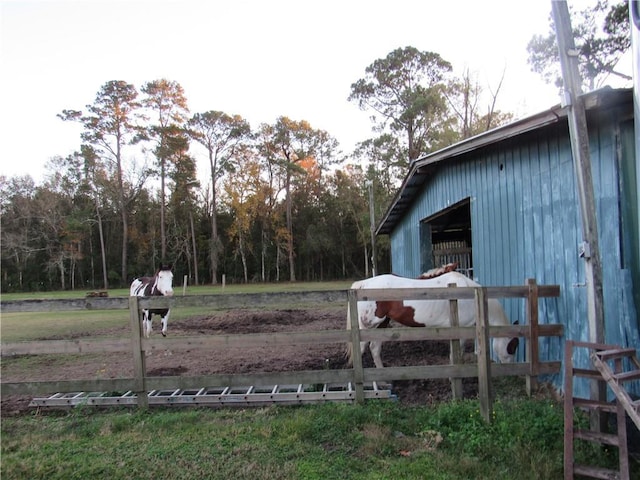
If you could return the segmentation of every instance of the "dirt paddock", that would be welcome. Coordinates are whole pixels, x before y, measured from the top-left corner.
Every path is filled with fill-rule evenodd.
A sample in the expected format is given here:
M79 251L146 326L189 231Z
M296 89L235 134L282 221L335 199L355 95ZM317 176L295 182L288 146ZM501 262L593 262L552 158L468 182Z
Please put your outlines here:
M148 376L189 376L225 373L244 373L347 368L343 344L323 344L319 345L297 345L269 348L202 350L153 353L145 358ZM190 318L178 321L169 321L168 336L179 336L276 332L297 332L315 330L343 330L346 324L344 308L331 307L315 309L240 310ZM103 355L85 354L60 357L51 355L34 356L27 360L6 358L2 361L2 382L107 378L125 378L134 376L131 356L126 354L107 354ZM383 360L387 366L448 364L448 342L417 342L387 342L383 347ZM450 383L447 379L395 381L391 389L400 402L407 405L423 405L451 399ZM9 396L2 398L1 412L3 416L27 412L30 398ZM477 380L463 379L465 399L477 396ZM98 332L97 336L114 337L127 335L128 325L119 329L108 329ZM153 323L153 335L160 336L160 318L155 317ZM363 357L364 367L374 367L368 351Z

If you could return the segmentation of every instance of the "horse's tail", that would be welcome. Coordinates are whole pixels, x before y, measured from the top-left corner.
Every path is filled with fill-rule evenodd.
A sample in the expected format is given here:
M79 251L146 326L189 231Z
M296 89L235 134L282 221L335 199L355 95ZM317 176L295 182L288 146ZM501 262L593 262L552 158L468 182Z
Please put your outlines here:
M351 341L347 341L345 352L345 357L348 368L353 366L353 346ZM350 311L350 306L351 302L348 302L347 307L346 326L346 330L349 331L351 330Z

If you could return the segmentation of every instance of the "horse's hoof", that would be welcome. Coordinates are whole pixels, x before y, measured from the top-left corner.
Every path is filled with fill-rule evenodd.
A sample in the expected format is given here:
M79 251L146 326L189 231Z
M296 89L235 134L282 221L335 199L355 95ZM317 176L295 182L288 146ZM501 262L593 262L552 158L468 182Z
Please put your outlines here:
M166 337L166 333L164 332L162 332L162 336L165 337Z

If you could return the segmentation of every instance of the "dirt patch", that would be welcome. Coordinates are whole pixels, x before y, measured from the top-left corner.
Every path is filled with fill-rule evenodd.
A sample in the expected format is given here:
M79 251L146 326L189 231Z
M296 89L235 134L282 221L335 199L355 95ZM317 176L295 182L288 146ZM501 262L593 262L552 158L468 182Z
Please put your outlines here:
M204 350L154 353L146 357L146 368L149 376L189 376L228 373L272 372L347 368L343 344L325 344L321 345L298 345L244 349ZM168 336L179 336L281 332L296 332L345 329L345 309L333 307L309 310L291 309L267 311L239 310L169 322ZM125 353L114 355L69 355L62 357L49 355L3 359L1 367L3 382L105 378L125 378L133 376L132 358ZM387 366L448 364L448 342L396 342L384 344L383 360ZM444 378L432 380L399 381L392 384L392 390L402 404L422 405L451 399L450 382ZM22 413L27 410L30 398L9 396L2 398L2 416ZM463 382L465 399L477 396L477 380L466 378ZM127 337L127 327L121 329L106 329L97 335L106 337ZM367 351L363 357L364 367L373 367L371 356ZM160 323L157 317L154 321L154 335L159 336Z

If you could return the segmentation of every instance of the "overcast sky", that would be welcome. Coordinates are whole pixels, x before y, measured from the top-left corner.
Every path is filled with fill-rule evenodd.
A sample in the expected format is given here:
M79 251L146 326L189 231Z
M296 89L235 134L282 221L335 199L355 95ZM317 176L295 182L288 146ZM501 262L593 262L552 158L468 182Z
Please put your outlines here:
M13 175L31 174L36 180L41 180L47 160L55 155L67 156L80 146L80 127L55 117L64 109L82 109L93 102L100 87L109 80L125 80L139 88L144 82L165 78L182 84L192 113L216 110L245 117L255 129L262 122L273 123L281 114L295 120L308 120L313 128L326 130L338 140L346 154L356 143L372 136L368 114L347 100L351 84L364 77L365 67L395 49L408 46L440 54L459 74L468 67L484 87L496 87L504 70L506 74L498 108L520 117L539 112L560 102L556 90L528 68L526 46L533 34L547 34L551 0L460 0L453 2L422 0L323 0L210 0L134 0L20 1L0 0L0 174ZM587 0L569 1L569 5L584 5ZM197 160L204 167L204 157Z

